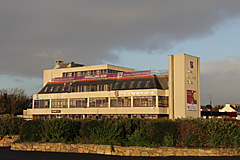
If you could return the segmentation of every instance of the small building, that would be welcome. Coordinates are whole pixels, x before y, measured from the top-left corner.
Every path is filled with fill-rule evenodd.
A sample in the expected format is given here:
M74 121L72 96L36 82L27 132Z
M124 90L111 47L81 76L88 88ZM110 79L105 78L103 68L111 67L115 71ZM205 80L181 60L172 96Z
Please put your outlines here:
M224 108L220 109L219 112L236 112L237 114L237 115L236 119L240 119L240 105L238 104L232 104L226 103L228 104L225 104Z

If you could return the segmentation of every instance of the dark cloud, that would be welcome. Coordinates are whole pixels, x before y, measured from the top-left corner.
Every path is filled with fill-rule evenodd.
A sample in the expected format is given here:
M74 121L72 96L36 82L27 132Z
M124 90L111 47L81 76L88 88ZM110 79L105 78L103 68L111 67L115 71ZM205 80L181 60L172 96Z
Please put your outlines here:
M73 61L85 64L101 63L104 60L115 62L119 59L115 54L111 54L111 50L123 49L130 50L143 50L151 54L154 50L164 51L170 49L174 44L188 39L199 38L213 34L213 29L227 20L235 18L239 16L240 12L239 8L240 4L240 0L213 0L209 1L175 0L162 1L156 0L131 0L127 1L97 0L77 1L71 0L67 1L59 0L48 0L34 1L28 0L14 1L2 0L0 7L0 56L0 74L11 75L40 77L43 69L52 68L54 64L54 60L59 59L67 61Z

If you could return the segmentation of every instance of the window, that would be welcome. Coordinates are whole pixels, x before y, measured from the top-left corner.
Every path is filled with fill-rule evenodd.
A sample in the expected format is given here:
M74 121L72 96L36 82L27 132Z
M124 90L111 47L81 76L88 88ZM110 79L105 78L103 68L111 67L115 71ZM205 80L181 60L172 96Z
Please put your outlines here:
M44 92L47 92L48 87L45 87Z
M68 99L52 99L51 106L51 108L68 108Z
M136 81L132 81L130 84L129 88L133 88L133 86L135 82Z
M69 85L67 89L68 92L72 91L71 90L71 86Z
M137 88L141 88L142 81L139 81L137 87Z
M89 98L89 107L108 107L108 98Z
M118 89L118 87L119 83L116 83L114 87L114 89Z
M87 98L72 98L74 99L70 99L70 108L86 108L87 106Z
M48 99L44 100L34 100L34 108L49 108L50 104L50 100Z
M122 86L122 89L125 89L126 87L126 82L124 82Z
M168 105L169 101L169 97L163 96L159 96L158 99L158 106L161 107L168 107L169 103Z
M62 91L64 91L66 86L64 85L62 89Z
M91 88L90 85L87 85L86 88L86 92L90 92L91 91L90 88Z
M52 86L50 90L50 92L52 92L54 88L54 86Z
M97 85L91 85L91 91L97 91Z
M108 84L107 87L107 91L113 90L112 89L112 84Z
M66 77L66 73L63 73L63 77Z
M150 81L147 81L145 85L145 88L149 88L150 86Z
M133 97L133 107L151 107L156 106L156 97L154 96L148 96L146 97Z
M84 92L84 86L78 86L79 90L78 88L78 92Z
M55 92L58 92L59 88L59 86L57 86L55 90Z
M110 100L110 106L113 107L131 107L131 97L111 97Z
M104 85L98 85L98 91L104 91Z

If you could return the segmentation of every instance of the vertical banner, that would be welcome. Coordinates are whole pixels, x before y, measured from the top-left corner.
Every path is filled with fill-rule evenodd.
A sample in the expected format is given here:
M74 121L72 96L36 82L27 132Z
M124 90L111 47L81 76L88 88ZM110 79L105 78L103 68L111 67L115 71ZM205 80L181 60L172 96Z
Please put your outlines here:
M193 90L187 90L187 110L190 111L197 111L197 92Z

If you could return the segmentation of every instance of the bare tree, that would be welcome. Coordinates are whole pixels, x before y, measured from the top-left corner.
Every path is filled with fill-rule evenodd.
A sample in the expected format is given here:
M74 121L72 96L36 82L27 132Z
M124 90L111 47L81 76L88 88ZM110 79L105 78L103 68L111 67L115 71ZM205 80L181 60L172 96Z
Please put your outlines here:
M12 114L11 115L13 116L18 113L21 113L24 108L30 100L26 93L25 94L25 90L17 88L11 88L9 89L4 89L0 90L1 99L0 108L0 113Z

